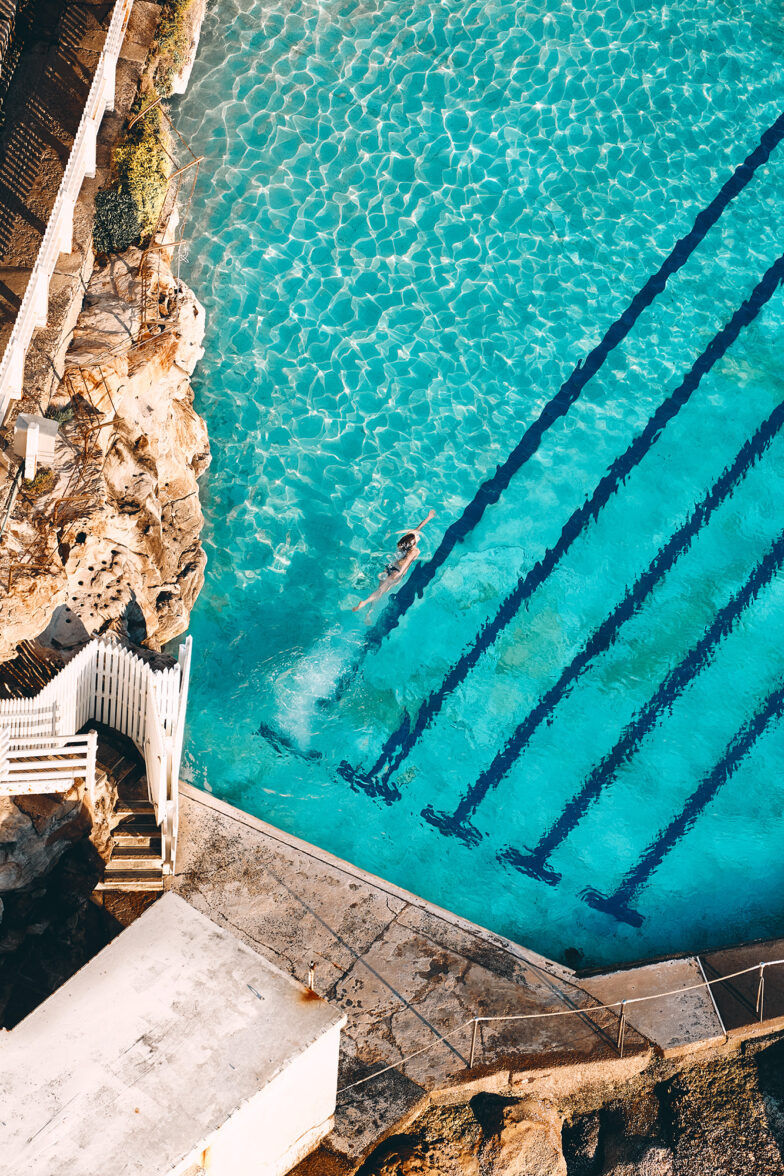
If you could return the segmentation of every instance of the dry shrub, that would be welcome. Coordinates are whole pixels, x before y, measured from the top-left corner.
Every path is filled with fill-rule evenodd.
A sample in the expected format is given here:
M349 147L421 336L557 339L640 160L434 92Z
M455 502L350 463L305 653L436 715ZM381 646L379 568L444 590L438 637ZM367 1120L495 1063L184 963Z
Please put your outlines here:
M136 244L145 244L154 232L165 199L171 164L167 151L171 149L167 127L160 109L155 107L125 132L113 151L113 177L111 186L96 195L94 234L94 247L99 254L121 252ZM157 99L170 96L173 77L185 61L191 37L191 11L196 0L167 0L163 5L154 42L151 47L139 92L132 111L132 117Z

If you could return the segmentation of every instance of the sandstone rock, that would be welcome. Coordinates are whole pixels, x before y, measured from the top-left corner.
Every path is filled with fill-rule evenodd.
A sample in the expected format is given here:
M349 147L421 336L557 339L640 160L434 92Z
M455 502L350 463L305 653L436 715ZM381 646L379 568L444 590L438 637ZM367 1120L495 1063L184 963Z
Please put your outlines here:
M602 1170L602 1176L673 1176L674 1170L674 1159L672 1151L665 1146L656 1145L646 1148L636 1160L615 1164Z
M598 1176L601 1170L601 1117L598 1110L579 1117L573 1122L564 1126L562 1137L562 1146L567 1159L569 1176Z
M478 1152L482 1138L481 1128L469 1105L454 1107L434 1108L425 1113L415 1124L411 1132L389 1139L376 1150L361 1168L358 1176L484 1176L479 1163Z
M81 967L121 929L120 924L89 899L100 872L100 862L90 842L82 839L69 847L49 873L26 888L5 894L3 919L0 925L0 1025L10 1028L59 987Z
M561 1122L558 1113L541 1101L514 1100L491 1096L478 1096L473 1102L475 1113L482 1124L485 1137L479 1151L480 1170L483 1176L566 1176L567 1170L561 1147Z
M104 779L97 784L95 809L91 813L81 783L64 796L49 795L0 797L0 894L22 890L49 873L70 845L89 836L101 857L108 859L112 823L116 821L114 814L117 790Z
M188 20L189 45L183 63L172 81L171 88L174 95L184 94L187 88L195 59L200 37L201 29L206 9L206 0L196 0L189 11Z
M13 798L1 798L0 803L0 892L14 891L25 887L52 868L64 851L70 839L69 833L78 827L80 836L87 832L81 804L66 800L58 801L54 798L38 798L52 801L51 811L46 821L39 821L37 830L33 819L19 808Z
M56 610L67 608L69 619L89 636L113 626L126 634L134 623L134 639L158 648L187 629L191 609L202 584L205 558L199 538L203 521L196 481L210 463L206 426L194 410L189 377L203 352L204 310L190 291L175 281L164 250L147 291L167 314L160 323L141 328L139 250L132 250L94 270L67 359L71 374L55 402L64 406L68 390L78 419L62 425L54 490L38 501L19 496L2 542L8 559L27 561L13 572L10 592L0 585L0 660L11 657L19 641L42 633Z
M404 1143L394 1150L389 1152L378 1165L367 1171L367 1176L400 1176L483 1176L476 1155L469 1152L463 1152L455 1140L455 1146L444 1145L440 1146L409 1144Z
M523 1101L483 1093L475 1097L470 1104L447 1108L434 1108L423 1115L407 1134L387 1140L362 1166L359 1176L566 1176L567 1170L560 1144L560 1117L554 1109L540 1101Z

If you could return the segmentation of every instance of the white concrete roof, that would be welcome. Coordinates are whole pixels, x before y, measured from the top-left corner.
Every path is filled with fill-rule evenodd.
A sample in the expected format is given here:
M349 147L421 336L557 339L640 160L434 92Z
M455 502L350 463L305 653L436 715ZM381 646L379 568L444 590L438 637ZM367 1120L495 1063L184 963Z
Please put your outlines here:
M174 894L165 895L12 1032L0 1035L0 1151L2 1171L34 1176L151 1176L169 1169L223 1123L235 1109L259 1091L295 1057L344 1018L324 1002L306 998L305 989Z
M54 437L58 435L59 425L57 421L34 414L18 413L15 423L15 431L26 432L30 424L34 423L38 425L42 436Z

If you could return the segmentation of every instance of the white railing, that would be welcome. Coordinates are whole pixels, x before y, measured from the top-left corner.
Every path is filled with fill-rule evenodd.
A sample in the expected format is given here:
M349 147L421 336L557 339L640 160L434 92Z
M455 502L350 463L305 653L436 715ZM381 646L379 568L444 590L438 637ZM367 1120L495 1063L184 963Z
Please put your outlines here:
M94 799L97 736L94 731L83 735L36 737L10 739L6 733L4 744L0 749L0 775L9 795L38 795L46 793L66 791L79 779L84 780L91 803Z
M57 732L56 708L53 703L31 707L29 698L20 700L6 700L0 704L2 718L0 722L5 733L10 738L23 738L28 736L47 737Z
M166 813L167 787L167 739L158 707L155 690L150 688L146 693L146 712L144 754L150 800L154 805L157 824L163 825Z
M77 778L84 778L90 790L94 781L94 754L92 778L84 773L84 753L80 749L78 733L90 719L102 722L130 738L144 757L150 799L162 832L165 871L173 872L176 853L179 769L181 761L191 653L190 637L181 647L177 666L157 671L109 635L92 640L32 699L0 701L0 795L67 791ZM36 782L48 787L34 788Z
M34 330L47 324L49 286L60 253L71 253L74 209L85 176L95 176L97 133L105 111L114 108L116 67L134 0L117 0L104 44L63 177L13 329L0 362L0 425L5 420L11 401L21 397L26 356Z

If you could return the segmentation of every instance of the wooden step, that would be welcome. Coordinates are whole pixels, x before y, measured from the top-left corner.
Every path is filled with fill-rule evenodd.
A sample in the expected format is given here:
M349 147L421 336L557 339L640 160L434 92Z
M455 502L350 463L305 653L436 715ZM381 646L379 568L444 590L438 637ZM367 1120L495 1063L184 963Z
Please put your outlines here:
M164 887L162 871L158 870L141 871L133 870L118 871L117 870L108 875L95 887L95 891L162 891Z
M137 778L145 773L143 766L133 759L122 757L112 768L112 776L115 782L118 786L135 775Z
M107 874L116 870L139 869L162 869L162 859L159 845L152 849L135 845L115 845L110 859L106 867Z
M154 807L149 801L123 800L119 800L115 808L116 815L120 817L126 817L138 815L146 815L151 814L154 821Z
M112 769L124 758L123 752L116 748L106 745L106 743L99 740L98 753L98 763L107 773L111 773Z
M119 831L128 831L137 830L141 832L145 832L158 827L155 818L154 810L151 806L148 811L129 813L121 817L120 822L114 827Z
M113 843L117 847L136 847L140 849L154 849L160 852L161 840L160 828L152 822L148 829L140 829L135 826L131 828L119 827L114 830L112 834Z

